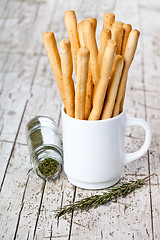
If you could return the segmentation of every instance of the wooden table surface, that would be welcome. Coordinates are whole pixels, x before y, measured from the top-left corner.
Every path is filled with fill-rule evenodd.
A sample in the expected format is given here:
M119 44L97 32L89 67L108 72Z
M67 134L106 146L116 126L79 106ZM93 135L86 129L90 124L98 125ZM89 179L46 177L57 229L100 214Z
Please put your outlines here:
M54 0L30 0L26 1L18 0L0 0L0 130L0 192L0 239L10 240L15 239L61 239L84 240L114 239L118 240L131 239L141 240L152 239L160 240L160 188L159 184L160 168L160 41L160 0L138 0L133 1L123 0L91 0L87 1L81 0L58 1ZM38 177L31 168L28 149L25 136L25 126L30 119L37 115L45 115L53 118L61 130L61 115L60 111L62 103L49 61L42 43L42 32L50 30L54 31L58 44L62 38L67 37L64 21L64 11L74 9L77 14L78 21L88 17L96 17L98 21L97 36L98 41L104 12L113 11L116 15L116 19L130 24L140 30L141 34L135 58L130 70L127 89L126 106L127 116L144 118L152 125L153 139L150 149L143 157L125 166L124 179L140 178L154 172L158 175L153 177L141 188L132 193L124 199L120 198L117 202L110 203L83 213L75 214L74 212L67 216L58 219L54 219L54 211L57 207L62 206L71 201L75 201L98 191L82 190L71 185L63 172L55 182L45 182ZM134 127L126 130L126 151L131 152L139 148L144 142L144 133L142 129Z

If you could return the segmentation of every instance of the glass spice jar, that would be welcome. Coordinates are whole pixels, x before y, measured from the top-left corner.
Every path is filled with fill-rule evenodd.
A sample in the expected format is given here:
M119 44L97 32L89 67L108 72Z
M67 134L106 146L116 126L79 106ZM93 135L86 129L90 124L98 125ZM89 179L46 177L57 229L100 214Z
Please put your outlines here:
M59 176L60 173L62 169L63 161L63 156L61 142L60 134L56 126L55 122L51 119L47 117L41 116L37 116L29 121L26 127L26 131L27 141L29 147L30 155L30 160L33 168L37 175L43 179L48 180L52 179L52 180Z

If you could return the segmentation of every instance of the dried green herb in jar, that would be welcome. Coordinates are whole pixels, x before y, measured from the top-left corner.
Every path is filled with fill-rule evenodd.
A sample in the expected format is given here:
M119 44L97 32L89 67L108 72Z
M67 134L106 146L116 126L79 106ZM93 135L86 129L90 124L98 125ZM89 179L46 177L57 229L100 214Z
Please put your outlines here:
M39 171L43 174L42 175L48 178L50 178L56 173L57 173L59 167L59 163L55 160L51 158L48 158L39 163L38 167Z
M38 129L36 130L30 134L30 137L32 144L33 151L39 147L43 145L43 138L42 134L41 129Z
M52 119L45 117L35 117L28 123L26 128L27 142L29 146L31 163L33 168L37 174L39 176L44 179L54 179L60 174L62 167L63 161L63 157L61 143L60 135L56 127L55 123Z

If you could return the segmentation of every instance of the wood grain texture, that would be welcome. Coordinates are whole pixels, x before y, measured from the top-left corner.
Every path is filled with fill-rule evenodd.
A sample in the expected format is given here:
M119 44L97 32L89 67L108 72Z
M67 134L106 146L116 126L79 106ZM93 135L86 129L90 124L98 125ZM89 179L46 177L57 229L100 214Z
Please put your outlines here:
M90 2L73 0L69 1L41 0L29 1L3 0L0 6L0 29L1 33L0 42L0 157L1 166L0 171L0 239L53 239L73 240L90 239L115 239L158 240L160 236L159 224L160 220L160 192L159 188L160 170L159 152L160 138L160 55L160 16L158 11L160 4L158 0L150 2L149 0L124 1L94 0ZM153 172L158 173L144 187L131 194L125 199L119 199L117 203L108 204L77 215L73 213L59 219L54 219L54 210L60 206L97 192L84 190L72 186L68 181L64 173L55 182L45 182L38 178L31 168L25 134L25 127L28 121L36 115L45 115L53 118L61 130L61 115L60 111L62 103L54 77L41 38L41 32L54 31L58 45L62 38L67 37L64 20L64 11L75 9L79 21L88 17L96 17L98 21L97 31L96 35L98 40L102 28L103 16L104 12L114 12L117 20L130 24L141 31L140 41L134 61L129 72L125 105L127 116L138 117L148 120L152 125L153 139L150 150L141 158L125 167L123 177L127 179L141 177ZM136 127L126 129L126 138L125 151L132 152L138 149L143 144L144 134L142 129Z
M160 125L160 96L159 92L160 82L160 58L159 43L160 33L159 29L160 23L160 17L156 9L158 9L160 4L156 0L152 6L149 1L145 2L146 1L140 1L139 5L140 11L140 18L142 22L143 29L142 36L142 49L143 53L142 60L142 66L143 72L145 103L145 110L146 120L150 122L152 127L153 136L152 137L153 139L151 147L148 152L148 156L149 172L156 172L157 176L150 180L150 188L151 210L151 216L153 220L152 227L153 239L158 239L160 236L160 230L159 226L160 214L159 206L160 198L160 190L159 186L160 182L160 164L159 160L160 152L159 147L160 139L160 135L158 129ZM154 23L153 27L151 23L147 18L148 14L153 15L152 20ZM152 27L152 34L148 36L148 28Z

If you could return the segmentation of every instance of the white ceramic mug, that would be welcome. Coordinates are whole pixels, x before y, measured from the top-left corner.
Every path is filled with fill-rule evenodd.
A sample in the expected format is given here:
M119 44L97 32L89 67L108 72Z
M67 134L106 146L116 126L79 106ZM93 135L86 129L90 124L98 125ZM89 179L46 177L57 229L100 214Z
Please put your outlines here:
M116 117L104 120L94 121L89 121L76 119L69 116L64 112L64 108L62 108L62 123L63 143L64 165L64 170L67 176L69 181L74 185L82 188L89 189L100 189L112 186L113 185L120 180L123 166L139 158L146 153L150 145L151 139L151 129L148 123L142 119L128 118L125 116L125 112L123 112ZM137 151L133 153L125 153L124 148L125 128L134 125L140 126L144 128L146 134L144 143L142 147Z

